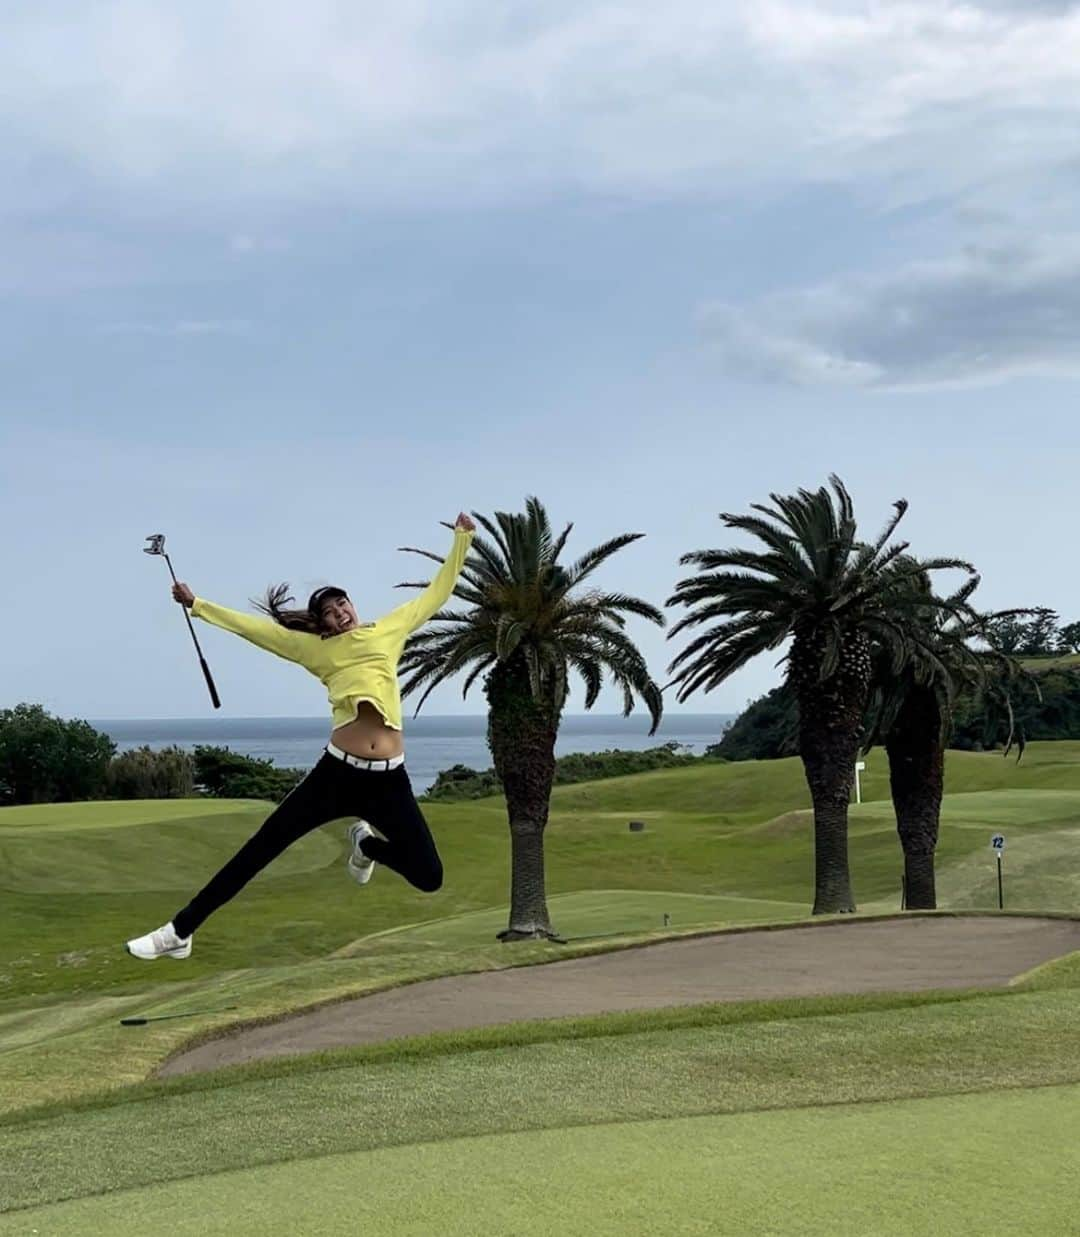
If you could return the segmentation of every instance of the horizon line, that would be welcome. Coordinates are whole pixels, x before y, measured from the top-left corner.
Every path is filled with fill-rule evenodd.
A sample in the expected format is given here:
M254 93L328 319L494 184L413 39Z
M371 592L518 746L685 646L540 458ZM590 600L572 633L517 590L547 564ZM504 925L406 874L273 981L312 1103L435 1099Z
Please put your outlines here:
M210 722L279 720L286 721L330 721L322 715L240 715L224 717L219 715L198 715L142 717L126 715L85 717L86 722L133 721L204 721ZM649 720L646 712L625 715L621 713L602 713L589 711L577 713L564 712L561 717L605 718L623 721ZM428 720L441 720L463 718L486 718L487 712L472 713L431 714L410 718L412 722ZM737 715L729 711L717 711L695 712L687 710L664 714L661 720L667 717L724 717Z

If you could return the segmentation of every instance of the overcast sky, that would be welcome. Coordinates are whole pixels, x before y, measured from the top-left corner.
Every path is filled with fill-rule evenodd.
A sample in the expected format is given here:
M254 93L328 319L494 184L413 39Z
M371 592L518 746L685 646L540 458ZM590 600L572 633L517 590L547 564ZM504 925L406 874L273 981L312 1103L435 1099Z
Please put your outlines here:
M272 580L290 580L300 595L328 580L348 587L365 618L403 601L394 584L430 574L404 544L444 551L458 510L518 510L536 494L558 528L573 521L568 558L625 530L648 535L610 560L597 582L662 604L681 575L680 553L732 543L717 516L841 473L869 535L901 495L912 503L902 528L918 553L966 556L981 569L985 605L1047 605L1080 619L1080 584L1069 555L1080 510L1080 233L1077 229L1080 15L1070 3L811 0L528 3L132 2L5 5L0 61L0 315L0 515L3 531L0 706L34 700L67 717L189 717L211 712L164 566L138 552L147 533L165 532L177 568L199 594L240 609ZM320 715L324 690L306 674L214 629L199 628L229 716ZM732 712L779 680L766 658L686 710ZM640 621L633 626L658 681L679 646ZM482 712L483 692L444 686L424 713ZM622 701L608 689L597 709L615 713Z

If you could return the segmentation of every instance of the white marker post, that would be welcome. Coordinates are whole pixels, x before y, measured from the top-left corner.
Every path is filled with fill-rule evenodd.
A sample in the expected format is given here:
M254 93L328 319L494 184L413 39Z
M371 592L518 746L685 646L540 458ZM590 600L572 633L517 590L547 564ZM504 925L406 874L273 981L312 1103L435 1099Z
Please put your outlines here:
M1003 909L1003 892L1002 865L1003 853L1005 845L1005 837L1001 834L992 835L991 846L996 856L998 879L999 909Z
M861 793L860 774L866 767L865 761L857 761L854 766L855 772L855 782L856 804L861 804Z

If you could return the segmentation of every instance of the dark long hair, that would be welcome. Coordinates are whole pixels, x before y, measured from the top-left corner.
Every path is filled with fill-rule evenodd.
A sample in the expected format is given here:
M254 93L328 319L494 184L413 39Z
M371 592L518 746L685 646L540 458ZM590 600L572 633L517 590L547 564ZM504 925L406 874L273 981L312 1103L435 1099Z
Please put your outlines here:
M252 599L252 603L257 610L273 619L278 624L289 629L314 634L324 634L318 614L314 616L308 608L287 608L287 604L295 601L290 593L288 583L281 583L268 588L263 599Z

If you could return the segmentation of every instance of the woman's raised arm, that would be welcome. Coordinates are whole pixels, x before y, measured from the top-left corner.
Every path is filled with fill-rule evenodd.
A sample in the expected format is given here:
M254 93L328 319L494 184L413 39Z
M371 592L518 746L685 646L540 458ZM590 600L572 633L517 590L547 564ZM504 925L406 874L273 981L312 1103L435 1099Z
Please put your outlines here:
M173 585L173 596L178 602L189 607L192 616L238 635L259 647L287 660L301 664L305 663L305 654L311 642L318 638L310 634L291 630L271 620L223 607L196 596L185 583Z
M400 628L406 636L427 622L444 604L451 596L466 559L476 527L468 516L461 512L454 527L454 539L452 548L435 576L419 596L392 611L378 622L378 626Z

